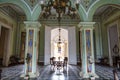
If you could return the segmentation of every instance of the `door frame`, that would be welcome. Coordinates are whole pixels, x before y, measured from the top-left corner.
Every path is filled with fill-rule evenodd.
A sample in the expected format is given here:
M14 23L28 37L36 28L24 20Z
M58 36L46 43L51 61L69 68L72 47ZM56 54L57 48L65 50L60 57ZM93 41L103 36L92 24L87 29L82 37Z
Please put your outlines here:
M6 24L1 22L0 20L0 25L3 27L7 28L8 30L5 42L4 46L5 44L4 51L5 53L3 55L3 61L2 62L3 66L8 66L9 64L9 60L11 52L11 48L12 42L11 43L12 35L12 26Z
M112 66L113 66L113 61L111 49L110 36L109 32L109 28L115 25L116 25L117 29L118 37L118 43L119 41L119 36L118 25L118 21L116 21L112 23L107 26L107 30L108 38L108 44L109 56L109 65Z

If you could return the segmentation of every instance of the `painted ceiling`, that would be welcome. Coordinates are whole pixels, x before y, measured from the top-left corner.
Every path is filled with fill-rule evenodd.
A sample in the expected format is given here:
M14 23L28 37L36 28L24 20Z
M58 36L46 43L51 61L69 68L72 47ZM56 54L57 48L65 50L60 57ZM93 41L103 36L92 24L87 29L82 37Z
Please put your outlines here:
M77 8L76 5L76 3L79 3L79 9L75 9L78 11L76 11L78 16L75 18L78 19L78 17L79 17L81 21L90 21L92 20L94 15L100 15L105 11L108 9L109 5L117 6L120 2L119 0L70 0L72 4L71 4L72 6L70 7ZM42 12L41 3L41 1L44 5L44 3L47 4L49 0L0 0L1 4L2 2L4 3L9 2L7 3L11 2L9 3L14 3L17 5L7 5L9 6L4 8L6 9L6 8L10 9L8 7L12 8L11 10L12 12L12 9L19 15L17 16L21 15L19 16L23 15L23 16L25 15L27 20L37 20L39 19ZM66 15L65 19L69 19ZM105 8L104 5L107 5ZM55 17L51 17L49 18L53 18ZM51 12L53 13L56 11ZM15 6L18 5L18 7ZM8 13L8 10L7 11Z
M90 6L100 0L71 0L73 6L76 2L79 2L86 11L88 10ZM45 3L46 3L50 0L24 0L29 6L31 9L32 10L33 10L35 6L39 4L43 1Z

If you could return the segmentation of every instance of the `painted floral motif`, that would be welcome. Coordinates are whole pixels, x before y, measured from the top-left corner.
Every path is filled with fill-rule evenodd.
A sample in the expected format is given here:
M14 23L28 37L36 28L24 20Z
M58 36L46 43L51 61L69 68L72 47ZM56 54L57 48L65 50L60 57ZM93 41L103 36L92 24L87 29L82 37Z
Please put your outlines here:
M30 48L31 46L32 48L33 43L32 39L30 39L28 44Z
M87 60L88 72L91 72L92 70L92 65L93 61L91 60L93 60L91 54L91 41L90 30L86 30L86 46L87 56Z

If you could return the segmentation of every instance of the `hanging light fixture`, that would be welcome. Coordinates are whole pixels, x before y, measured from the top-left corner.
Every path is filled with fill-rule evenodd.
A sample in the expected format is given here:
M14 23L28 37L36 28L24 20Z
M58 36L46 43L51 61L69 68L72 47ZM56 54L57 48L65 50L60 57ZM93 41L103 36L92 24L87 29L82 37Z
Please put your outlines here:
M58 17L57 17L59 25L59 30L58 28L59 34L59 36L57 44L59 54L60 52L61 54L61 46L62 48L61 43L62 45L61 34L60 36L61 32L61 27L60 29L61 24L60 26L61 17L60 13L58 13Z
M48 0L48 2L42 1L41 2L42 13L44 18L48 18L51 14L51 10L54 9L55 9L55 10L58 16L59 13L61 17L63 14L67 14L68 15L72 18L75 18L76 10L76 8L77 10L79 6L77 2L75 9L73 6L72 8L71 0Z
M42 14L44 18L48 18L51 14L52 13L52 9L55 9L56 12L59 25L59 30L58 28L59 34L59 36L57 44L58 50L58 52L62 53L61 52L61 48L62 46L61 45L63 41L61 39L61 34L60 36L61 33L60 22L63 14L66 14L72 18L72 19L75 18L76 14L76 9L80 8L79 7L79 3L78 5L79 0L77 0L76 7L74 7L76 8L72 7L71 0L48 0L48 2L42 1L41 2Z
M62 44L60 32L61 32L61 29L59 27L59 36L57 44L59 54L60 52L61 54L61 46L62 48L61 44Z

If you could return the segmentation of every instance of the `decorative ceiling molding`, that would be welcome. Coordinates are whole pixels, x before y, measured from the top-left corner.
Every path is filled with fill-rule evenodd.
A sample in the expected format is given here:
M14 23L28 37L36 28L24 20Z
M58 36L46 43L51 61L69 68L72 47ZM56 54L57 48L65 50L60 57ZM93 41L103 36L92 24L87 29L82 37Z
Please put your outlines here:
M100 20L105 21L109 19L109 17L113 15L119 11L120 10L116 8L111 6L106 6L108 7L105 6L100 8L99 7L98 12L95 13L94 18L95 23L96 21L100 22ZM103 10L101 10L102 8ZM105 8L106 9L104 9L104 8ZM100 10L99 11L99 9L100 9ZM118 16L118 18L119 18L119 17Z
M24 0L29 6L32 10L33 10L35 6L36 6L39 1L40 0Z
M35 10L39 5L41 0L37 0L37 1L36 4L34 3L36 2L30 2L27 0L21 0L22 2L26 4L26 5L30 11L31 15L33 14ZM33 3L34 5L30 5ZM36 0L33 0L35 1L36 1Z
M88 11L88 10L92 4L96 1L98 0L81 0L81 3L86 11Z
M93 6L99 1L101 0L81 0L81 2L80 6L83 10L85 13L88 19L88 16L89 12L92 7Z
M107 21L105 20L110 19L108 18L114 14L120 10L114 7L111 6L107 8L101 15L102 20L103 20Z
M78 18L72 19L68 16L63 16L61 20L61 26L72 26L77 25L80 21L80 19ZM51 16L47 19L40 17L39 19L40 23L45 24L50 26L54 26L59 25L58 21L56 16Z
M16 12L18 11L15 11L12 7L8 6L3 6L5 7L1 7L0 10L3 14L7 15L15 20L17 20L18 15L20 15L20 14Z
M93 5L97 3L97 2L101 0L81 0L80 2L80 6L83 10L86 15L87 18L89 13L89 12ZM31 15L32 15L37 7L40 6L40 2L43 0L22 0L20 1L24 2L29 9L31 13ZM75 3L75 2L77 2L72 0L72 5L75 6ZM43 1L46 2L48 0Z
M5 5L7 6L0 7L0 11L4 14L8 16L17 21L27 20L26 19L26 17L24 13L21 9L21 8L18 7L13 5Z

